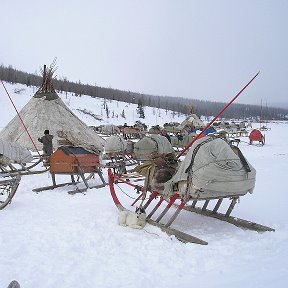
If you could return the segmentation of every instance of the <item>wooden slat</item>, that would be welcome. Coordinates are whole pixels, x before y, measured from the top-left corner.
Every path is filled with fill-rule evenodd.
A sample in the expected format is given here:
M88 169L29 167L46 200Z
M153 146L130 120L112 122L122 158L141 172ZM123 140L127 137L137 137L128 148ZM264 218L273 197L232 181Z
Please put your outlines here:
M210 201L211 200L206 200L202 208L203 212L204 211L206 210L208 205Z
M147 222L152 225L155 226L156 226L169 235L173 235L179 240L185 243L193 243L203 245L207 245L208 243L208 242L196 237L180 231L176 229L174 229L170 227L166 227L162 224L154 221L150 219L147 219Z
M273 228L266 226L253 222L239 218L238 218L231 216L225 216L225 214L219 213L214 213L213 211L209 210L204 211L200 208L194 208L190 206L185 206L183 209L187 211L193 212L210 217L216 218L216 219L227 222L241 228L252 230L259 232L272 231L276 231Z
M216 213L218 210L221 204L222 204L223 198L219 199L218 200L212 212L212 213Z

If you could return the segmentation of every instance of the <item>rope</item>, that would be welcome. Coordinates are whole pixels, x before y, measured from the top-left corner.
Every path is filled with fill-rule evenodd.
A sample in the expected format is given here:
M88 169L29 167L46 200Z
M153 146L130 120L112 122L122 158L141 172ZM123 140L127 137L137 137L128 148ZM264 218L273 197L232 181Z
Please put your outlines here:
M144 231L149 234L154 235L159 237L159 234L152 232L147 231L146 229L141 229Z
M136 200L134 199L138 199L135 197L135 198L124 192L123 190L118 184L114 183L120 190L121 192L131 199ZM145 200L149 198L149 197L145 199L143 200Z

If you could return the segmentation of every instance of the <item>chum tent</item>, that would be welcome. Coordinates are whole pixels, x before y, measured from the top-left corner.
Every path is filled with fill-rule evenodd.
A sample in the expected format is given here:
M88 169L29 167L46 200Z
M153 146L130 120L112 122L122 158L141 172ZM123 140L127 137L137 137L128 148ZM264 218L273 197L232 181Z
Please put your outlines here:
M42 71L43 79L42 85L28 103L23 107L19 113L38 150L42 150L42 145L37 139L42 136L46 128L53 136L53 144L54 150L63 145L67 145L80 146L88 150L96 152L101 152L106 141L96 133L92 128L88 126L82 121L68 108L55 91L52 84L52 76L54 71L54 67L52 64L48 69L44 64L44 70ZM32 151L36 150L18 115L17 115L0 131L0 138L10 142L15 142L24 147Z

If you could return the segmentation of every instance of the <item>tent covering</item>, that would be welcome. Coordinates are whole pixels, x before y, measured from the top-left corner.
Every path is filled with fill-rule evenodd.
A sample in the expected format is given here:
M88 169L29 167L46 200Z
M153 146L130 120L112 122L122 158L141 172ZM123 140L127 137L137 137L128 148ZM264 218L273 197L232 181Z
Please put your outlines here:
M185 129L186 126L193 126L195 128L199 128L201 129L205 127L205 125L203 121L199 119L199 117L195 114L191 114L176 128L179 130Z
M96 152L102 151L105 140L98 135L72 112L59 97L52 100L47 100L44 94L42 98L34 97L24 106L20 112L19 112L38 150L42 150L42 144L37 139L42 136L43 136L44 130L48 129L53 136L53 147L55 149L64 144L78 146L82 146L88 150L92 150ZM34 151L36 150L32 142L24 128L17 114L7 125L6 127L1 130L0 135L1 139L4 139L9 142L16 142L22 146Z
M94 132L92 128L89 127L82 121L68 108L55 91L52 84L52 77L54 70L53 64L47 71L44 64L43 77L43 81L42 85L29 102L23 107L19 113L29 132L38 150L42 150L42 144L36 140L44 134L44 130L48 129L53 136L53 146L55 150L62 145L67 145L80 146L87 150L90 150L94 152L101 152L105 143L105 140ZM31 140L23 126L17 114L0 133L0 138L10 142L16 142L22 146L34 151L36 150Z

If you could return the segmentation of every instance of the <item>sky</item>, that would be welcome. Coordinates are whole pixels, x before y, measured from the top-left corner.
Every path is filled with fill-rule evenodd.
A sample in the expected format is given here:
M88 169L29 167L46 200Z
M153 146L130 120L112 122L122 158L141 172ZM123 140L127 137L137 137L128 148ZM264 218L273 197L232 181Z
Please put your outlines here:
M40 68L45 64L49 65L57 58L57 77L89 84L154 95L180 97L221 102L228 102L260 70L259 75L247 90L238 98L236 103L254 104L260 105L261 101L267 105L287 103L288 45L287 38L288 16L288 0L282 0L196 0L108 0L104 1L92 0L52 0L48 2L40 0L1 0L0 19L1 34L0 41L0 63L6 66L11 65L15 68L26 72L39 74Z
M117 225L119 212L113 202L108 186L90 189L85 193L67 194L76 187L67 186L38 193L32 192L33 189L53 184L50 173L45 173L23 176L12 202L0 212L1 221L0 238L0 287L6 288L13 279L17 280L23 288L77 288L81 287L122 288L173 288L177 287L186 288L196 287L211 288L282 288L287 286L288 276L288 197L286 185L288 159L288 122L267 123L268 131L262 131L266 141L265 146L259 146L257 142L248 145L248 137L240 137L239 147L248 161L256 170L256 183L253 193L244 195L236 205L231 215L274 228L275 232L258 233L254 231L244 230L219 220L183 211L179 214L171 227L207 241L209 245L185 244L163 232L158 228L147 223L143 231ZM76 97L71 94L59 93L60 97L71 110L88 125L93 124L86 114L80 113L79 109L92 110L98 114L103 101L97 98L92 100L99 104L92 106L88 96ZM4 83L13 99L23 99L19 109L31 99L33 89L24 85ZM120 201L128 210L135 211L130 205L138 195L133 187L119 184L115 189ZM0 128L12 115L13 108L8 99L3 97L0 104ZM151 107L145 107L146 125L155 125L155 116ZM123 108L123 102L110 101L108 106L119 115ZM158 119L161 126L170 120L170 114L161 109L162 117ZM70 180L70 176L56 174L56 183L61 184ZM152 217L155 221L168 202L164 201ZM172 208L161 221L164 225L176 210ZM100 184L101 180L97 176L88 181L89 186ZM223 213L229 208L227 198L218 210ZM118 124L121 120L110 117L104 123ZM159 197L146 209L147 215L158 202ZM143 186L143 181L135 181L131 177L131 183ZM212 209L216 203L213 199L206 208ZM107 168L103 168L103 176L107 182ZM143 119L133 119L130 112L128 123ZM43 170L43 166L39 165L31 170ZM253 129L259 128L259 123L252 123ZM83 182L78 184L78 188L84 188ZM15 91L23 88L22 92L18 95ZM130 104L127 109L131 111L134 104ZM200 207L204 204L202 200Z

